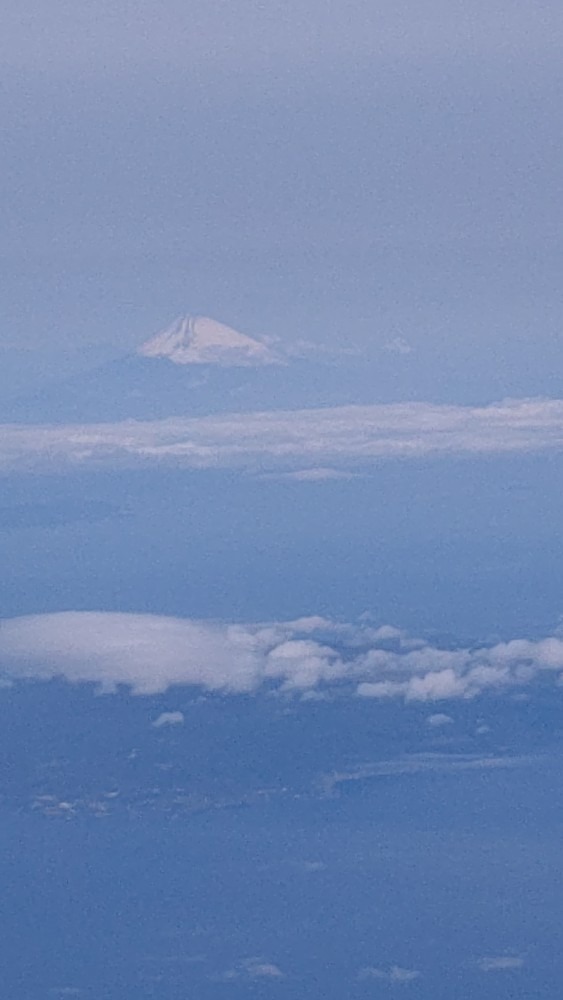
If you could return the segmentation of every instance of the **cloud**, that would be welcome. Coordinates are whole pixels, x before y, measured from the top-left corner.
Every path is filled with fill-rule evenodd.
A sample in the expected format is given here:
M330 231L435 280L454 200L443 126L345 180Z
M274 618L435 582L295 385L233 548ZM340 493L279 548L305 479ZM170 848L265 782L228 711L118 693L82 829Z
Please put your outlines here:
M451 716L443 713L437 713L429 716L426 721L427 725L433 728L439 728L453 724L453 720Z
M479 960L477 963L482 972L507 971L515 971L521 969L524 964L524 958L517 956L499 956L497 957L485 957Z
M178 711L173 711L169 712L162 712L152 724L153 728L159 728L169 726L179 725L184 723L184 716L182 712Z
M325 482L329 480L349 480L357 477L354 473L336 469L321 467L309 468L280 473L276 478L294 480L300 482Z
M384 980L396 984L405 984L411 982L420 977L421 973L417 970L406 969L396 965L392 965L389 969L385 969L369 966L360 970L358 977L361 980L366 980L373 979Z
M323 775L320 783L322 796L329 798L335 797L339 794L340 786L352 782L360 782L380 777L440 773L447 774L463 771L507 769L524 766L534 761L534 757L518 756L486 756L475 754L416 753L404 755L394 759L365 763L349 771L327 773Z
M273 411L140 422L131 420L116 423L50 426L0 425L0 471L68 469L79 467L119 467L169 464L193 469L236 468L250 472L300 472L306 479L308 470L353 471L386 459L419 459L431 456L447 456L528 453L563 449L563 399L511 400L482 407L455 406L413 402L288 411Z
M250 958L242 961L235 967L214 978L222 982L239 981L240 979L254 981L267 980L273 981L285 978L283 972L276 964L256 958Z
M279 967L272 963L253 960L247 963L245 970L250 979L278 979L283 978L283 974Z
M175 618L158 615L71 611L10 619L0 622L0 664L6 680L64 678L72 683L92 682L108 693L123 684L137 694L156 694L176 685L190 685L213 693L248 694L260 691L304 697L325 692L383 700L393 698L426 703L471 698L487 692L500 693L519 691L543 676L558 681L563 672L563 638L551 637L536 641L520 639L487 647L444 649L410 638L392 627L376 628L367 622L343 623L316 617L284 622L243 624Z

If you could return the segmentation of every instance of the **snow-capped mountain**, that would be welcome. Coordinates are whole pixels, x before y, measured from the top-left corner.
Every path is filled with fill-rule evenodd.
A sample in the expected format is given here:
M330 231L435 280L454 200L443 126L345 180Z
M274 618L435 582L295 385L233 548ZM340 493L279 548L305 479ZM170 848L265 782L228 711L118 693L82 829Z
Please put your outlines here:
M140 345L135 352L59 381L52 380L35 392L10 399L0 410L0 422L99 422L132 418L144 420L177 415L198 415L232 411L281 408L295 404L306 405L312 395L314 402L315 364L288 358L269 344L241 333L211 318L186 315Z
M283 363L282 358L272 351L268 345L241 333L213 319L199 316L181 316L171 326L142 344L137 353L140 357L151 358L165 358L176 365L217 365L223 367L251 367Z
M387 400L405 394L398 386L395 359L387 355L380 360L376 369L370 367L363 358L343 355L336 361L321 351L302 356L238 332L215 320L203 317L184 316L168 328L142 343L134 352L63 379L51 379L33 391L0 399L0 423L19 423L103 422L128 419L147 420L178 416L197 416L218 413L315 407Z

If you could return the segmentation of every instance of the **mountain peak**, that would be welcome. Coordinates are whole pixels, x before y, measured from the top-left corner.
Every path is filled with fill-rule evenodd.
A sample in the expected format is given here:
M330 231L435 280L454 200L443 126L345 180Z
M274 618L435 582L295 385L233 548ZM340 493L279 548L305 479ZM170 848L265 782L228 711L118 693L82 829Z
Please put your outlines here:
M188 315L178 318L171 326L145 342L138 350L139 355L149 358L165 358L177 365L207 364L225 367L252 367L283 363L267 344L240 333L218 321L205 317Z

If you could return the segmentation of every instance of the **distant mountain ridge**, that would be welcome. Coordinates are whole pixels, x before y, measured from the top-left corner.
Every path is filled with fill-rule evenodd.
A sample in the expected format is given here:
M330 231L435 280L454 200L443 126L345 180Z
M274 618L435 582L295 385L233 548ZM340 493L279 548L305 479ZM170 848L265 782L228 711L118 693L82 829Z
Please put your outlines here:
M169 327L144 342L132 353L60 379L53 378L39 387L0 400L0 423L104 423L129 419L150 420L176 416L194 416L368 403L397 398L398 388L395 356L386 354L375 369L363 357L343 354L336 360L321 350L300 356L278 344L252 338L210 318L187 315L179 318Z
M285 358L282 349L275 349L264 341L252 338L208 317L186 315L179 318L170 326L141 344L134 353L107 362L79 374L57 380L10 400L0 411L0 421L25 423L104 422L127 419L148 420L180 415L187 416L313 405L334 400L334 392L326 394L322 387L329 367L312 360Z

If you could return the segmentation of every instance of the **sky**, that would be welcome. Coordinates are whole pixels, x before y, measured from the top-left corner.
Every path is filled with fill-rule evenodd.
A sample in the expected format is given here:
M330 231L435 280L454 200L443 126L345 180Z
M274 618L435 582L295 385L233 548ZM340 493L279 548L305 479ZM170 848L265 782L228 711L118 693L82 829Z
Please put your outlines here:
M25 0L7 5L1 34L0 425L0 896L1 977L12 1000L154 1000L280 998L551 1000L561 984L563 632L563 338L561 332L561 4L508 0L376 2L140 0L120 3ZM138 350L182 315L211 317L171 328L229 338L217 321L264 345L242 359L211 343Z
M5 276L0 331L5 346L67 353L86 346L122 354L185 311L212 315L249 334L359 348L375 358L384 344L406 341L416 351L417 367L435 380L454 378L470 402L490 367L504 372L498 382L526 394L526 378L537 395L561 366L559 253L561 140L558 118L562 82L558 46L562 15L558 3L332 3L181 3L120 5L29 2L8 5L3 27L2 162L4 197L1 247Z

